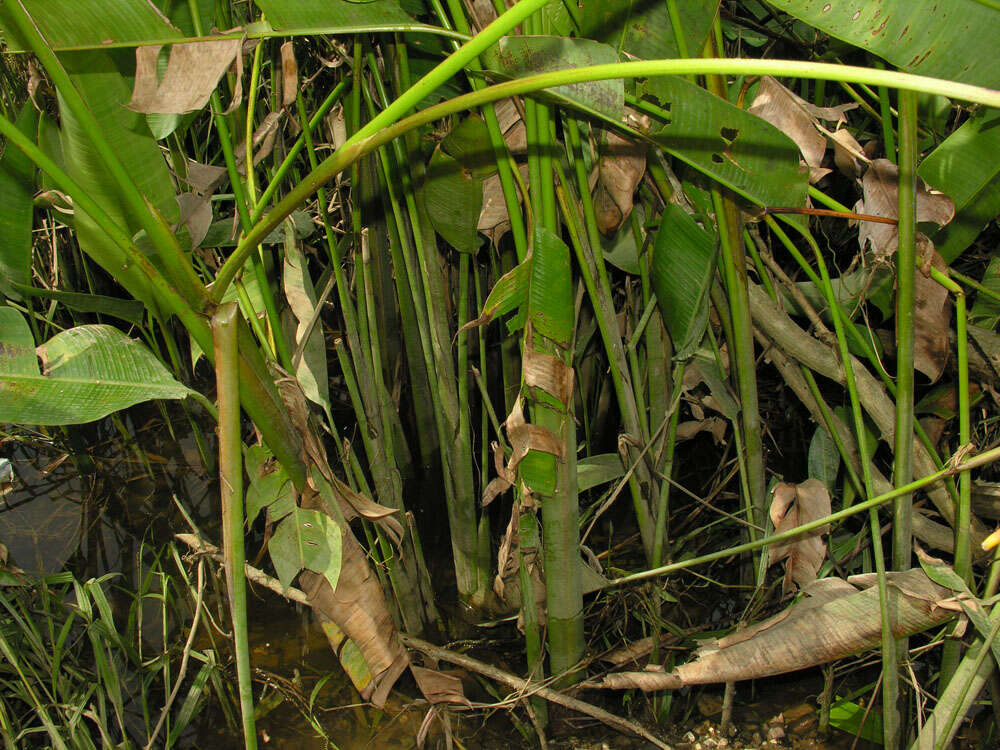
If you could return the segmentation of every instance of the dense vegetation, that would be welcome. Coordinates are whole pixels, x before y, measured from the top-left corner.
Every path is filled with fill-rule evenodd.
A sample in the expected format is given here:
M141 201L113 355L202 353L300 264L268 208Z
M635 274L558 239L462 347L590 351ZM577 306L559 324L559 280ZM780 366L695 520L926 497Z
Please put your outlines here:
M991 564L990 505L1000 313L1000 69L994 64L1000 9L993 0L857 3L798 0L524 0L514 3L448 0L3 0L0 117L0 420L5 448L87 443L81 425L109 418L137 459L150 464L118 413L155 398L172 437L191 429L208 473L220 474L214 524L200 529L180 496L163 509L175 538L139 548L139 575L109 600L114 575L73 566L54 576L31 576L3 555L0 724L7 746L176 746L209 701L255 747L264 700L249 649L247 581L310 609L360 697L380 708L406 670L444 728L450 712L472 709L457 678L431 666L450 660L485 677L517 728L541 741L569 710L662 745L685 711L677 687L724 683L727 724L736 682L823 665L820 725L858 728L878 702L882 720L863 731L888 746L945 747L954 739L995 673L1000 567ZM488 620L514 634L519 677L432 645L477 634ZM874 649L881 669L838 674L833 663ZM144 647L143 610L155 600L163 632ZM320 735L315 704L325 676L299 708ZM996 738L1000 727L979 715L975 736ZM717 648L694 656L707 633Z

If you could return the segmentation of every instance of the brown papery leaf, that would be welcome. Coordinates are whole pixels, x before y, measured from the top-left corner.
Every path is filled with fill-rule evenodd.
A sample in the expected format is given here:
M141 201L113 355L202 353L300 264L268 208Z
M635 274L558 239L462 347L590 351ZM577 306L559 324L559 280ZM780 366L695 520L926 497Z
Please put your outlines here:
M644 174L646 165L646 145L626 138L611 130L605 130L599 163L599 188L595 198L599 230L606 235L612 235L630 215L633 205L634 194ZM648 116L645 120L648 128Z
M574 376L574 371L560 359L527 346L524 351L522 362L522 370L525 386L529 388L538 387L559 400L563 405L568 405L573 390Z
M805 589L806 598L795 604L787 614L769 627L758 628L750 638L723 640L701 651L698 658L668 673L651 671L613 674L585 686L618 689L638 688L645 690L675 689L687 685L720 683L772 676L831 662L879 646L882 636L878 586L859 591L843 580L834 586L824 585L815 590L823 602L809 602L817 582ZM888 574L893 637L907 636L938 626L955 618L956 614L937 604L952 599L953 592L931 581L920 568Z
M282 44L280 49L282 70L282 106L286 107L295 102L298 88L298 67L294 52L294 43L290 40Z
M951 315L951 300L947 290L923 272L918 271L915 278L915 305L914 309L915 323L914 367L929 377L932 382L937 381L943 372L950 353L949 335ZM947 273L947 265L941 256L934 252L931 245L931 265L938 270ZM921 234L918 239L918 253L923 254L919 247L923 242L931 243Z
M854 206L854 212L898 219L898 189L899 167L886 159L882 158L873 161L862 179L863 198ZM930 222L943 226L952 220L955 214L955 207L951 199L942 193L931 190L924 180L917 178L916 221L921 223ZM876 256L882 258L892 256L896 251L898 244L898 231L895 225L864 221L860 225L859 242L863 251L870 245Z
M776 533L781 533L831 514L830 497L825 485L817 479L810 479L800 484L780 483L774 487L772 503L769 512ZM769 566L784 559L786 572L783 584L783 594L788 595L794 592L794 584L803 587L814 580L826 555L826 546L822 538L828 527L824 526L812 532L800 535L786 542L772 545L769 551Z
M465 695L461 680L455 675L421 667L411 664L411 671L420 690L431 704L450 703L467 706L471 705Z
M769 122L790 137L799 147L805 162L810 169L810 182L815 183L831 170L820 168L826 148L826 131L818 126L818 120L830 121L838 124L845 121L845 112L858 106L857 102L831 107L819 107L808 102L795 94L772 77L766 76L760 80L755 98L748 111Z
M157 61L162 45L140 47L136 48L136 73L133 95L128 107L134 111L148 113L180 114L200 110L208 101L222 76L233 62L239 52L241 43L239 39L174 44L171 48L169 60L162 81L158 78Z

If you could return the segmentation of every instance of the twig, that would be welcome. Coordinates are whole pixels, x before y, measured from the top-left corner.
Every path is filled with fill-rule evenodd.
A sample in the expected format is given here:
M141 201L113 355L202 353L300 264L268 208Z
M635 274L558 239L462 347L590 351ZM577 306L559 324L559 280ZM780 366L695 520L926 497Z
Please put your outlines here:
M415 637L400 633L399 638L405 646L418 650L438 660L448 662L476 672L521 692L534 694L548 701L572 710L592 717L618 730L639 736L662 750L670 750L670 746L639 725L581 700L521 678L473 658L441 648Z

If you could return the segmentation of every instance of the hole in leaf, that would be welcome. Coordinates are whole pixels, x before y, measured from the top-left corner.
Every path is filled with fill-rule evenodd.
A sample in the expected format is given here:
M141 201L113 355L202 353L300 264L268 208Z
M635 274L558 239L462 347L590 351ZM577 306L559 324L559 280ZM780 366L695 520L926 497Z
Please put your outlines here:
M727 127L723 127L720 131L720 135L726 142L731 144L739 135L739 130L737 129Z
M713 153L711 158L713 162L717 164L721 164L725 162L724 161L723 157L719 154L715 153L714 155Z

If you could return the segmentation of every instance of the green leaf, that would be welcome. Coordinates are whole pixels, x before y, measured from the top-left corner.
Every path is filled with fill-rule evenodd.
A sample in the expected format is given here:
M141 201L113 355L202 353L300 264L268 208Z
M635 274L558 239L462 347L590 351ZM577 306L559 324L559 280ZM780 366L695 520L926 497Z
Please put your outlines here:
M580 492L617 479L623 475L625 470L620 457L617 453L595 455L577 460L577 487Z
M102 132L142 194L172 224L179 220L179 212L170 175L163 155L148 129L144 116L126 109L131 93L131 78L123 74L129 56L102 51L65 53L61 58L74 83L101 127ZM139 220L125 208L123 199L90 140L69 109L60 102L63 153L67 170L116 223L133 235L140 230ZM152 308L154 304L146 277L132 264L126 263L123 253L85 213L77 212L74 217L80 246L134 296Z
M1000 302L984 294L978 294L969 315L969 323L993 330L1000 321ZM1000 296L1000 256L995 255L990 260L981 282L983 286Z
M714 237L703 229L679 206L671 204L664 211L654 244L652 271L653 286L656 293L658 306L673 343L675 359L686 359L695 352L702 339L708 318L708 295L715 271L716 245Z
M448 155L457 160L463 169L468 170L475 178L484 179L497 171L496 160L486 124L480 115L472 114L465 118L453 128L441 143L441 149Z
M23 5L51 47L56 50L84 47L99 47L110 43L140 43L152 40L169 41L182 36L180 30L172 25L159 9L148 0L22 0ZM8 52L25 51L27 47L10 18L8 11L0 3L0 29L8 45Z
M54 300L73 310L81 312L102 314L140 326L145 320L145 307L140 301L107 296L45 289L14 284L13 289L23 296Z
M941 143L919 166L917 174L932 186L948 195L955 204L956 214L955 219L932 235L937 250L948 264L969 247L986 224L1000 213L1000 111L993 109L979 111Z
M286 471L279 466L277 470L261 477L251 473L252 479L246 495L246 521L249 526L264 508L268 508L268 520L275 523L296 510L296 497L293 485Z
M0 307L0 422L46 425L78 424L102 418L113 412L151 399L164 398L184 398L193 391L175 381L165 367L143 345L110 326L100 325L81 326L59 333L36 351L45 364L45 374L40 372L26 322L16 310Z
M434 151L427 169L424 195L427 212L433 227L449 245L460 252L475 253L481 243L477 226L483 203L482 182L465 170L457 160L443 151L440 146Z
M33 196L35 187L35 166L21 150L8 143L0 160L0 195L4 196L0 204L0 292L10 297L20 298L19 294L11 287L10 283L29 284L32 251ZM20 131L34 140L38 125L38 113L33 101L29 100L24 104L15 124Z
M575 0L581 36L606 42L617 50L642 59L660 59L682 57L675 37L665 1L623 2L619 0ZM677 5L688 54L698 56L718 8L718 0L678 0Z
M839 452L835 443L824 426L817 426L809 445L807 463L807 473L809 477L818 479L823 482L829 492L833 493L841 460Z
M786 135L769 123L727 102L682 78L667 76L650 79L645 86L646 93L656 98L662 107L670 111L672 120L653 135L653 139L666 151L758 205L804 207L806 203L808 170L801 166L798 146Z
M883 741L882 716L880 712L872 711L867 707L845 700L836 702L830 709L830 724L839 730L853 736L861 738L876 745L881 745Z
M536 224L534 231L530 279L528 294L528 318L535 333L544 336L563 348L568 348L572 335L574 320L573 291L569 248L562 240L545 227Z
M768 4L801 20L832 36L872 52L907 72L994 88L1000 85L1000 68L996 64L996 41L1000 36L1000 13L975 0L954 0L932 3L915 3L911 0L882 0L876 3L841 2L822 0L767 0Z
M303 354L297 365L295 375L308 399L322 408L332 425L332 418L325 344L321 326L315 316L318 300L308 269L308 262L298 243L289 237L285 244L285 252L282 280L287 302L298 323L291 338L297 350L301 345Z
M342 0L254 0L274 30L290 35L306 33L349 33L385 30L389 28L415 24L414 19L404 12L395 0L376 0L362 4L353 3Z
M529 259L516 266L505 274L497 281L484 303L481 315L480 322L487 322L522 306L527 297L527 293L531 267L531 260Z
M535 74L595 65L619 62L618 54L610 46L587 39L551 36L507 36L500 39L497 45L483 54L483 62L485 66L515 78ZM582 105L588 109L600 113L615 122L621 122L624 109L624 89L622 79L607 80L554 87L549 92Z
M338 524L326 514L319 511L298 508L278 525L268 547L278 578L285 587L290 586L296 575L304 568L324 576L335 590L340 576L342 532Z

